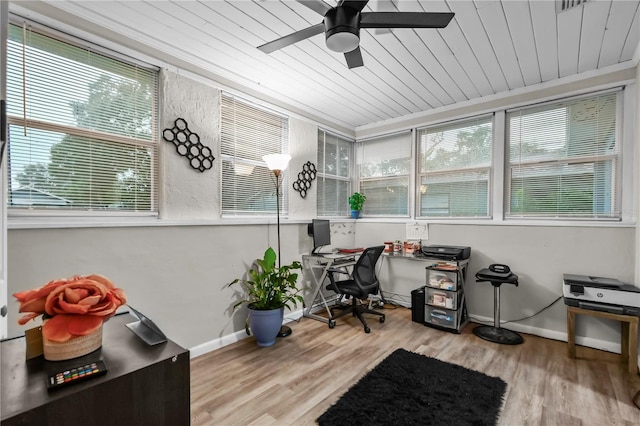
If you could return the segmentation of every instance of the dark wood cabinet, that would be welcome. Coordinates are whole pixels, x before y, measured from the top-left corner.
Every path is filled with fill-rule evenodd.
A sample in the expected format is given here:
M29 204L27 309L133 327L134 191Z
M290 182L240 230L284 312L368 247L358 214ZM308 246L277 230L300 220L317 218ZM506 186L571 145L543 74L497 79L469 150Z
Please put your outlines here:
M4 341L1 345L2 380L1 397L2 426L21 425L71 426L76 425L140 425L151 426L156 425L177 426L190 424L190 370L189 351L171 341L155 346L148 346L124 326L127 322L135 321L135 317L125 314L111 318L104 325L102 347L93 353L68 361L46 361L42 356L25 362L25 339L21 338ZM103 359L108 369L108 374L52 390L47 390L46 381L49 372L72 365L76 366L97 359Z

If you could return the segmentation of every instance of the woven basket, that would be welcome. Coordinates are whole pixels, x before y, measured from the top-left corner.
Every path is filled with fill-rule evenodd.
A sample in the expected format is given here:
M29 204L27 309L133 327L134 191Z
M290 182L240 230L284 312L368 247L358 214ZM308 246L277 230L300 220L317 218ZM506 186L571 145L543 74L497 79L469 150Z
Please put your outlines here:
M43 337L43 350L45 359L51 361L57 361L71 359L85 355L99 348L102 344L102 326L97 330L90 334L73 338L65 342L53 342Z

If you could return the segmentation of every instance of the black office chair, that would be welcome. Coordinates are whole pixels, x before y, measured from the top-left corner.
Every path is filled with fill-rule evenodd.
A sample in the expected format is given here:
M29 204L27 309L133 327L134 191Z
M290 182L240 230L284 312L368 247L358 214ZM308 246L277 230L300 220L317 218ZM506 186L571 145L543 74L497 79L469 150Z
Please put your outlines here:
M376 294L380 291L380 287L375 270L376 264L380 256L384 250L384 246L377 246L364 249L353 268L349 279L339 280L334 279L336 274L344 274L345 270L331 269L327 272L331 283L326 288L340 294L352 299L351 305L343 306L337 306L331 309L331 315L330 324L334 320L350 313L354 316L357 316L364 326L365 334L371 331L362 315L364 313L372 314L380 316L379 320L382 324L385 320L385 315L380 312L370 309L358 303L357 299L366 299L369 295ZM336 315L333 314L335 308L342 311Z

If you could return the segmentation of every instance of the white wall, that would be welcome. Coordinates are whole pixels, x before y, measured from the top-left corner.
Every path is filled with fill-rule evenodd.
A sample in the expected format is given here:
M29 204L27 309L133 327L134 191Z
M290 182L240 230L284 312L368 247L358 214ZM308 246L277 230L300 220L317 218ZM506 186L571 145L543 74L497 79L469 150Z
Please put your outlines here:
M189 166L187 158L179 155L174 144L160 139L160 176L162 183L159 210L162 218L181 219L219 219L220 190L217 184L220 180L221 173L220 146L220 91L213 87L201 84L170 71L162 70L160 77L160 96L161 101L159 131L174 128L177 117L187 121L190 132L198 134L201 144L211 149L215 158L212 169L201 172Z
M501 286L501 321L507 321L528 317L538 312L562 295L562 278L565 273L619 278L623 282L634 283L635 261L635 227L577 227L474 225L447 225L429 224L429 239L422 244L469 246L472 250L466 285L467 305L470 316L493 323L493 287L488 283L475 283L475 273L493 263L507 264L519 278L519 286L505 285ZM391 295L401 301L410 299L410 291L425 284L425 262L394 258L385 258L381 273L384 290L400 295ZM559 300L550 308L530 319L503 326L513 329L562 340L566 339L566 310L563 300ZM359 220L356 227L356 246L367 246L390 240L404 239L405 225L390 224L384 226ZM576 331L577 336L585 336L589 339L607 341L619 346L620 332L619 323L580 317ZM579 338L579 343L584 343L584 339Z
M106 276L125 290L129 303L154 319L170 338L188 348L223 336L244 328L244 312L232 315L230 308L237 301L234 288L226 288L225 284L242 275L248 268L253 259L261 257L268 245L275 246L275 235L264 225L225 226L163 226L141 227L10 230L8 241L9 280L11 293L41 285L52 279L79 274L98 273ZM283 229L282 257L287 262L299 258L297 239L298 230L304 225L286 225ZM17 303L10 303L9 335L21 335L23 327L17 325Z

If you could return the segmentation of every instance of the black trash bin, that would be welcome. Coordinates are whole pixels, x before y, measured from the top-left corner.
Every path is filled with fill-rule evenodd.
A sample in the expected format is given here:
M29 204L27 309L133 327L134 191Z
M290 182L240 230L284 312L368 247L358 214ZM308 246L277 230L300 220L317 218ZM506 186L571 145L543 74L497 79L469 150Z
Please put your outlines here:
M411 297L412 321L417 322L423 324L425 323L425 287L421 287L416 289L411 292Z

